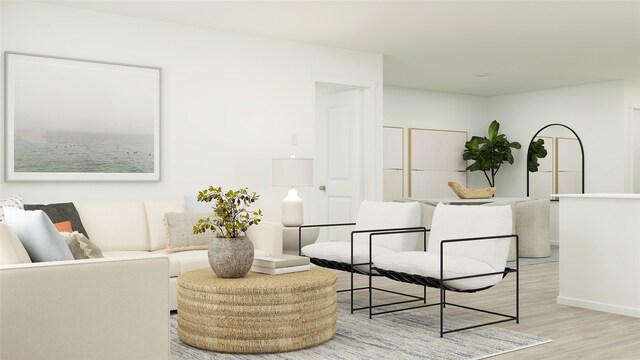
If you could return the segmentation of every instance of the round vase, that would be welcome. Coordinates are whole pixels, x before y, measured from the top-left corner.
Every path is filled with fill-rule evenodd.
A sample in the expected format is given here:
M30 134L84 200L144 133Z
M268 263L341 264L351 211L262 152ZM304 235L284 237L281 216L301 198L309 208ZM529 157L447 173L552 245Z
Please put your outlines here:
M247 236L235 238L224 238L216 237L210 241L208 251L209 264L216 275L221 278L240 278L245 276L251 268L254 256L254 247L252 242Z

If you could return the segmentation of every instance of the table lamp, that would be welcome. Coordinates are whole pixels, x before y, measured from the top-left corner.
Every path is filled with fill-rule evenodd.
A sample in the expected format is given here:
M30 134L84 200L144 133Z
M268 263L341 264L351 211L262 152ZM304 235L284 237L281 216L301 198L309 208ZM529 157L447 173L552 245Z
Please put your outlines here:
M299 158L292 157L288 158L282 158L272 159L272 186L285 186L290 188L287 196L283 199L282 206L282 224L286 226L299 226L303 224L303 201L298 195L295 187L311 187L313 184L313 159L307 158Z

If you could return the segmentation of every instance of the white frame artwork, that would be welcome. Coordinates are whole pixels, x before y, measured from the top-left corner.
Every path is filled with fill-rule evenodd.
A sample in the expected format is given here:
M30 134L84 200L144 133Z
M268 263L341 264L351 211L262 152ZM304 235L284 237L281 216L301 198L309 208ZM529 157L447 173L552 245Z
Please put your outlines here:
M111 182L160 181L160 68L10 52L5 52L5 180L9 182L27 182L50 181L78 182L107 181Z

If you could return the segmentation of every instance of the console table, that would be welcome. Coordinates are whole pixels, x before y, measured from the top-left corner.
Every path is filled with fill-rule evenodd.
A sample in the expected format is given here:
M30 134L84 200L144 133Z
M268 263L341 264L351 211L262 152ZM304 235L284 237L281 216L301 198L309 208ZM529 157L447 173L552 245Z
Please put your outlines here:
M559 195L559 235L562 243L559 265L559 293L556 303L631 316L640 317L640 247L640 229L637 225L640 215L640 194L573 194L571 195Z
M182 273L178 278L178 335L181 340L194 347L220 352L235 353L261 353L282 352L312 347L330 340L335 334L337 325L336 302L336 275L328 269L314 268L308 271L277 275L268 275L249 272L246 277L235 279L224 279L216 277L210 268Z

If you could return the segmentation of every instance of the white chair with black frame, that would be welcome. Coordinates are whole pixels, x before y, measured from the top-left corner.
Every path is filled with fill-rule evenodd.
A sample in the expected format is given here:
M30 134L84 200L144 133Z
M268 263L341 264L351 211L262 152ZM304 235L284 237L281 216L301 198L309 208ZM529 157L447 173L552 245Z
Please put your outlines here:
M447 333L514 320L519 323L519 261L517 257L515 270L506 266L511 238L516 238L516 250L519 246L518 235L512 233L512 218L510 206L461 206L438 204L434 212L427 250L398 252L373 256L371 270L394 280L439 289L440 301L436 303L377 312L373 312L374 308L400 304L407 301L394 302L373 306L370 298L369 317L386 313L431 306L440 306L440 337ZM452 303L446 301L446 291L471 293L488 289L499 283L510 272L515 272L515 316ZM498 316L505 318L496 321L445 331L443 322L444 308L448 305ZM370 241L375 242L376 236L388 236L390 233L370 233ZM401 230L396 233L409 233L413 230ZM370 288L373 283L370 277Z
M299 254L310 258L311 262L318 266L344 271L351 273L351 284L349 289L338 290L338 292L351 291L351 313L356 310L368 309L368 307L354 308L353 301L353 292L357 290L369 290L370 286L354 288L354 273L366 275L378 275L377 273L371 274L369 270L371 266L371 257L405 251L415 250L417 243L417 234L413 233L392 234L385 237L384 233L405 230L425 230L420 225L421 216L419 203L415 202L402 203L388 202L374 202L365 200L360 205L356 223L348 223L308 225L303 225L298 228ZM354 226L350 240L316 242L301 248L301 236L303 228L324 228ZM371 243L367 234L374 232L381 235ZM426 244L426 236L422 239Z

